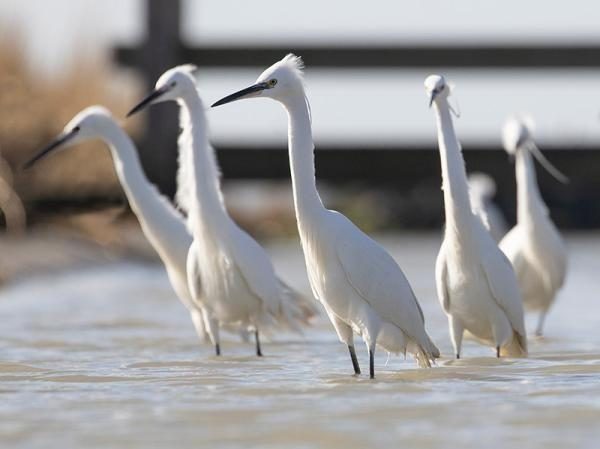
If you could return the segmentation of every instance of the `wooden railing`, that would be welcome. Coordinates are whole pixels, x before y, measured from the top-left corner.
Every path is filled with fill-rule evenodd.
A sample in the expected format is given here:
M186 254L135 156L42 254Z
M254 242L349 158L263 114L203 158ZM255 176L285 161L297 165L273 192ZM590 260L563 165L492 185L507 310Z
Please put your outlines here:
M448 46L365 46L345 47L335 46L247 47L203 47L191 48L183 43L180 37L181 2L177 0L147 0L147 38L134 48L116 48L114 57L120 64L140 70L149 90L163 71L175 65L190 62L202 67L265 67L291 50L300 55L311 68L407 68L430 67L477 69L520 69L535 70L600 68L600 47L580 45L500 46L494 45ZM370 149L368 142L356 142L353 149L333 147L318 149L317 156L319 179L340 182L353 180L388 185L405 192L421 182L423 178L431 178L439 185L439 164L436 147L419 147L417 152L415 145L383 149ZM576 181L562 194L543 175L544 190L551 208L560 208L558 221L574 226L600 226L600 176L590 172L590 167L600 167L600 153L592 148L580 148L575 152L563 147L552 153L552 158L561 159L561 168L578 175ZM161 106L150 110L144 139L140 144L144 166L149 176L166 194L172 194L175 188L177 115L173 106ZM260 150L265 147L255 143L254 147L217 148L225 177L232 178L285 178L289 173L284 148ZM467 162L470 170L484 169L494 175L499 182L501 201L511 202L508 196L514 194L514 183L509 164L499 163L506 158L499 148L465 147Z

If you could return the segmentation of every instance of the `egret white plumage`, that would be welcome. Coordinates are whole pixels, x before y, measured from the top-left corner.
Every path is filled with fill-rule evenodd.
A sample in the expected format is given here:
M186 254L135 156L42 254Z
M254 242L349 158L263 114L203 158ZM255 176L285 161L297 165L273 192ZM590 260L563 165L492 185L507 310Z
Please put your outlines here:
M496 242L500 241L507 231L507 224L502 212L493 200L496 190L496 184L492 177L484 173L479 172L469 173L468 182L470 199L474 214L478 215Z
M187 230L184 218L145 176L135 146L129 137L115 121L108 110L99 106L93 106L85 109L75 116L65 127L60 136L46 147L24 166L29 167L50 153L91 139L101 139L109 146L117 175L126 195L131 208L138 219L145 236L157 252L165 267L171 284L176 294L188 310L197 333L202 341L206 336L200 305L192 300L187 283L186 263L188 250L192 242L191 234Z
M546 315L565 280L567 265L567 253L563 240L551 219L538 187L532 154L555 178L562 182L568 182L567 178L554 167L543 155L536 146L529 127L524 119L512 118L506 122L503 132L503 141L505 150L516 158L517 204L517 223L500 242L500 247L512 263L518 279L525 307L540 313L536 334L541 336Z
M450 332L456 357L460 358L463 334L467 331L483 343L495 347L497 356L524 356L528 353L522 302L515 274L507 258L499 249L479 218L473 214L469 196L466 172L461 148L454 131L448 99L450 88L441 75L430 75L425 81L425 88L429 97L429 105L434 107L440 152L446 222L443 240L436 263L436 285L440 302L449 319Z
M425 331L423 313L407 279L392 257L377 243L357 228L353 223L340 213L325 209L315 186L314 146L312 137L310 109L303 82L303 64L300 58L290 54L262 73L253 85L216 102L213 107L241 99L257 97L271 98L281 103L288 114L288 142L296 217L310 283L315 296L323 305L341 341L348 346L355 373L360 374L353 341L353 331L362 336L367 346L370 358L370 377L374 378L374 354L376 344L392 353L412 352L421 366L430 366L431 361L440 355L438 350Z
M156 83L155 90L130 111L130 116L150 104L167 101L176 101L180 107L180 124L183 130L179 142L180 162L183 169L178 179L182 189L178 198L188 211L188 226L193 236L193 242L189 249L187 260L188 285L194 300L202 303L204 323L218 356L220 352L219 326L231 324L254 331L256 340L256 354L262 356L258 330L268 330L274 326L284 324L295 330L306 324L315 313L315 308L277 277L268 256L262 247L230 218L225 207L220 185L220 176L214 152L209 142L206 117L203 104L197 91L193 74L194 66L179 66L165 72Z

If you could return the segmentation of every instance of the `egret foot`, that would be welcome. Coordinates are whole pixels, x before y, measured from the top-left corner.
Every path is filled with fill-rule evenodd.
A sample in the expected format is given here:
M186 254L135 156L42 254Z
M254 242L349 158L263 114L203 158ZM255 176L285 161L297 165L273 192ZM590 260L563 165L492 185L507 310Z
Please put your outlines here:
M348 347L350 354L353 367L355 375L360 375L361 373L360 367L357 358L354 346L352 345L348 345Z
M500 346L497 346L496 349L496 357L499 358L500 358Z
M215 343L215 348L216 356L220 356L221 354L220 344L218 342L216 345Z
M375 378L374 369L374 350L369 349L369 359L370 375L370 379L374 379Z
M456 357L457 360L460 359L460 354L458 353L457 352Z
M255 330L256 351L256 355L260 357L262 357L261 344L260 346L259 334L258 330Z

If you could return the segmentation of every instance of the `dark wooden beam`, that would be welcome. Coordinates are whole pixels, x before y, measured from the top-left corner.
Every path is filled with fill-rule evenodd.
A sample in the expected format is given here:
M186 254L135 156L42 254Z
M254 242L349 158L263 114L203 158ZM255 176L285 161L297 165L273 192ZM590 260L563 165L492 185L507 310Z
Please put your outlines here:
M179 62L191 62L203 67L259 67L268 66L290 52L300 55L309 67L333 68L431 68L435 67L458 68L500 68L521 69L600 68L600 46L586 45L545 45L535 46L497 45L462 45L450 46L438 45L388 46L371 47L361 46L352 47L331 45L319 47L313 46L291 45L284 47L262 47L258 46L232 47L189 47L182 44L178 52ZM116 59L124 65L135 66L138 60L138 50L134 48L118 48L116 52Z
M132 53L132 66L140 70L144 80L144 88L148 93L152 89L160 75L166 70L178 64L181 60L180 25L180 2L175 0L147 0L146 5L146 18L148 33L145 43ZM175 145L178 117L177 106L173 104L161 104L149 109L143 141L140 146L141 160L148 177L159 186L162 192L170 196L175 193L175 177L177 154L175 150Z
M436 147L418 146L390 148L365 148L318 147L315 155L318 182L346 188L346 191L362 192L379 189L389 192L385 206L396 225L407 227L440 227L443 221L443 204L441 187L439 153ZM600 166L600 150L588 149L545 148L547 157L572 179L568 185L560 184L538 167L538 179L542 193L557 224L565 228L597 228L600 224L600 178L597 174ZM274 181L290 185L288 153L285 148L273 148L238 146L218 146L217 154L225 181L246 180ZM514 220L516 194L515 189L514 168L504 151L496 147L480 146L465 146L464 155L468 172L481 171L489 174L495 179L498 187L496 200L510 220ZM41 214L49 213L86 211L125 204L124 198L83 198L74 196L70 198L50 198L28 203L28 209Z

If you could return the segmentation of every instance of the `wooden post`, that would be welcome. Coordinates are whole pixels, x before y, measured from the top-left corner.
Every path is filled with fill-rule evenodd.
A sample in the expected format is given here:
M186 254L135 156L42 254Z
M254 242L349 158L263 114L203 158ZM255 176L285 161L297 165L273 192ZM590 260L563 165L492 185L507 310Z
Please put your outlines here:
M148 0L146 4L147 10L147 40L136 51L136 60L133 65L141 70L144 77L145 87L148 92L153 88L159 76L167 69L181 63L180 21L181 5L180 0ZM164 194L172 197L176 188L175 176L177 164L177 151L176 144L178 124L177 104L169 103L154 106L148 109L145 134L139 150L143 166L150 180L157 185Z

